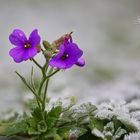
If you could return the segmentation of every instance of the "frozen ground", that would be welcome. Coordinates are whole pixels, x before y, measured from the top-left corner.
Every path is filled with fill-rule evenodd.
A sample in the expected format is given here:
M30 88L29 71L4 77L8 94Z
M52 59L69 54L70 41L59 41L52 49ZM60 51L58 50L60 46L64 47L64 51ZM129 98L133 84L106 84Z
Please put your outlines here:
M19 80L14 73L15 69L28 77L30 69L29 62L19 64L15 64L8 55L8 50L12 47L8 41L8 34L15 28L20 28L24 30L28 33L34 28L38 28L43 38L52 41L67 32L74 31L73 37L84 51L84 55L86 60L86 67L82 69L76 67L68 71L62 72L55 77L51 83L50 91L49 95L55 98L60 97L64 97L73 95L78 97L78 101L90 101L94 102L111 99L115 100L128 99L135 95L140 96L140 24L139 20L140 14L140 0L115 0L117 1L109 0L69 0L18 0L0 0L0 29L1 33L0 46L0 62L1 66L0 75L0 109L2 112L6 108L12 108L19 109L23 100L24 95L28 91L24 91ZM38 61L43 60L38 56Z

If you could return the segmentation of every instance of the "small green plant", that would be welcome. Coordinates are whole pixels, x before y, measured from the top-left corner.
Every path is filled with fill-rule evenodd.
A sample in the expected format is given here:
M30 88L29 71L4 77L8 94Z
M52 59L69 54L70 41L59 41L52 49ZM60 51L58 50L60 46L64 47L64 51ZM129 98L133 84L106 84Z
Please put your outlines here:
M73 41L71 35L72 33L64 35L57 40L50 44L48 41L43 41L43 48L40 43L41 39L36 29L30 35L29 40L21 30L17 29L10 34L9 39L12 44L16 46L15 48L11 49L9 53L15 62L18 63L28 60L34 63L36 67L40 69L41 75L40 81L36 86L34 83L34 69L31 70L30 83L22 75L17 72L16 73L22 81L35 97L27 102L27 111L22 114L15 113L12 117L7 120L1 121L0 126L0 134L3 140L5 139L12 140L124 140L134 140L139 139L140 122L139 107L136 108L133 103L128 103L122 102L118 103L112 102L105 102L98 105L95 105L91 103L88 103L77 106L75 97L69 97L62 100L60 99L54 102L52 102L47 93L48 89L48 85L51 77L63 69L67 69L73 67L71 66L77 65L81 67L85 65L85 61L82 57L83 52ZM38 63L33 57L39 53L40 53L45 57L45 62L43 66Z

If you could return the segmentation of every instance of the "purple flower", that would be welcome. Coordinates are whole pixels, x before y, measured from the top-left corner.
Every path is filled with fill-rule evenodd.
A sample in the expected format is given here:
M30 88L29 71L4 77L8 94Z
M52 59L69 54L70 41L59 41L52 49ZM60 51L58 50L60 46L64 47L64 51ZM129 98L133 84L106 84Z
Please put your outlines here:
M40 39L41 40L39 35L38 34L38 30L36 29L32 31L29 37L29 39L27 39L27 38L23 31L19 30L20 29L16 29L10 34L9 39L12 44L16 46L16 47L11 49L9 53L9 55L13 58L16 63L21 63L19 62L25 61L32 58L36 55L38 51L37 52L37 47L40 43Z
M71 41L65 40L63 44L61 44L59 49L59 53L50 60L49 64L50 66L55 67L59 69L66 69L71 67L75 64L82 67L83 66L85 65L85 62L83 58L80 57L83 55L83 51L79 48L78 48L77 44L76 44L72 42L72 38L69 40Z

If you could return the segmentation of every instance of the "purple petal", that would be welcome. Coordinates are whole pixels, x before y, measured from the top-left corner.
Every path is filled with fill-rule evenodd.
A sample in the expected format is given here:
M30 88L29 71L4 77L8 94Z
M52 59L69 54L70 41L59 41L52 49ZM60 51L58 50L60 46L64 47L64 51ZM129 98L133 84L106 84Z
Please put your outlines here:
M82 50L78 48L78 47L75 43L72 43L68 44L68 45L65 51L68 55L68 58L65 60L66 68L70 68L71 67L75 64L77 63L78 59L82 56L83 52Z
M32 47L28 49L28 54L30 58L33 58L37 53L37 48L36 47Z
M49 65L53 67L59 68L60 69L64 69L66 66L65 62L62 62L64 61L60 59L63 55L65 51L66 46L65 48L64 44L61 44L59 48L59 53L50 60Z
M82 56L83 52L83 51L79 49L77 45L74 43L68 43L70 44L65 44L64 46L63 43L60 47L60 52L54 57L50 60L49 65L53 67L56 67L60 69L66 69L71 67L75 64L77 63L78 59ZM60 58L64 55L66 54L64 53L68 54L68 57L65 59Z
M28 49L24 49L24 52L22 58L24 61L28 60L30 58L28 53Z
M80 57L76 63L76 65L81 66L79 67L83 67L85 65L85 61L81 56L81 59Z
M19 63L23 61L24 48L20 47L16 47L12 49L11 49L9 53L9 55L13 58L16 63Z
M59 48L59 53L54 57L59 58L62 56L63 56L64 53L66 48L64 44L61 44Z
M79 48L78 48L77 44L73 43L71 43L67 45L65 52L71 57L75 58L77 60L83 55L83 51Z
M35 47L40 44L41 39L38 33L38 30L36 29L32 31L29 37L29 42L32 47Z
M10 42L14 45L23 47L24 45L27 41L27 39L23 31L19 30L20 29L16 29L10 34L9 38Z
M56 68L61 69L65 69L66 67L66 66L65 62L60 59L54 58L53 58L49 61L49 65Z
M34 57L37 53L37 49L34 47L32 47L24 50L23 59L25 61Z
M69 58L65 60L65 69L72 67L76 62L76 59L74 58Z

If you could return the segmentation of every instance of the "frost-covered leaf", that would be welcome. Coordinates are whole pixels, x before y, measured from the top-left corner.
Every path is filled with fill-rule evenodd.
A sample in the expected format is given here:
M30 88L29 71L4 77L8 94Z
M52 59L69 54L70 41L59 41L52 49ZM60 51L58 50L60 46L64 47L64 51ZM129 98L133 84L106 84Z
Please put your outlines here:
M128 130L131 132L138 132L139 128L139 122L135 120L126 118L122 118L118 117L117 119L121 121L121 122L126 128Z
M140 131L140 115L138 110L130 110L130 103L128 107L126 102L110 102L102 103L96 106L90 103L79 105L81 106L74 106L70 103L64 105L62 101L59 100L58 102L50 105L49 107L50 101L44 113L44 117L42 117L41 109L37 108L32 108L31 114L26 114L24 120L22 115L20 119L16 120L14 125L8 128L11 131L7 131L7 135L21 134L25 134L31 137L35 138L35 140L41 139L54 140L61 140L66 139L74 140L72 139L83 140L122 140L125 136L125 140L133 140L132 138L137 138L139 133L135 133ZM130 137L131 136L131 139L127 139Z
M102 121L95 118L91 118L89 125L88 125L91 130L93 130L95 128L101 131L103 131L104 127L104 123Z
M81 106L77 108L78 110L76 111L81 112L91 113L97 109L97 107L91 103L90 102L85 104L79 105Z
M87 132L87 129L78 127L77 127L70 129L69 133L69 137L73 137L77 138L83 135Z
M46 121L48 128L54 127L53 126L55 123L59 118L62 111L62 107L60 106L55 106L57 107L53 107L46 115Z
M125 135L124 140L140 140L140 133L130 133L129 135Z
M112 140L116 140L120 138L121 136L127 133L127 131L126 130L121 128L120 126L116 131L112 139Z
M119 102L121 103L113 102L109 102L107 103L103 103L100 105L98 105L98 108L95 112L96 115L95 115L97 118L111 120L114 116L125 117L129 117L129 111L127 107L126 109L125 102Z
M101 131L96 128L94 128L91 133L96 136L100 138L104 139L104 135Z
M103 133L105 138L107 139L111 139L115 130L114 131L114 126L113 122L108 122L110 123L107 123L104 127Z

